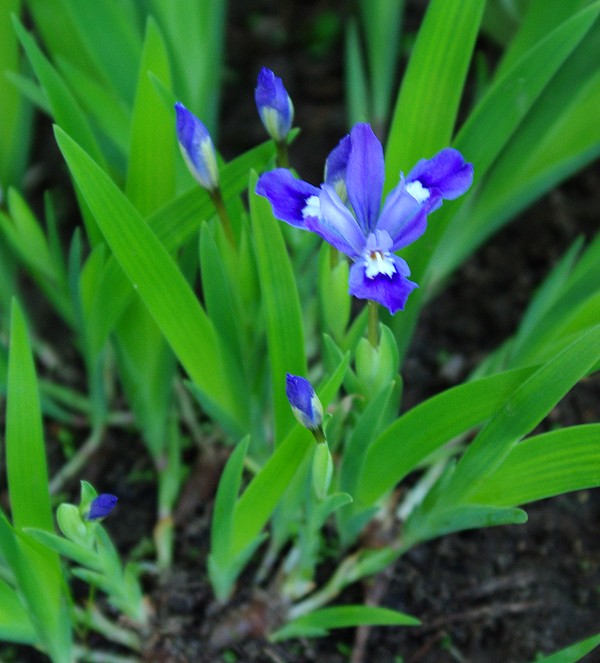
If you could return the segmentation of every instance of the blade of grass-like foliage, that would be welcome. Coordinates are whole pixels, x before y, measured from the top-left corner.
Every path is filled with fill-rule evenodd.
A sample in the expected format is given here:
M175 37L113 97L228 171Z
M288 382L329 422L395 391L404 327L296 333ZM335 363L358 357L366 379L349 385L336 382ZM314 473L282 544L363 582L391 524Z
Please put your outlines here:
M97 142L86 117L76 100L56 70L44 55L32 37L24 28L15 16L13 22L17 34L48 100L54 120L73 135L102 167L106 167L103 153ZM82 200L81 206L82 214L89 240L93 246L100 240L100 235Z
M352 126L359 122L366 122L370 119L368 101L369 97L364 57L356 21L352 18L348 23L346 29L345 60L345 77L346 105L348 116L348 124Z
M270 636L271 640L275 642L295 637L312 637L327 636L330 629L355 627L363 625L384 626L417 626L422 622L411 616L391 609L374 606L356 605L346 605L323 608L302 616L290 622Z
M600 21L596 21L544 90L489 172L469 209L460 212L451 223L431 260L429 274L430 279L440 281L478 245L510 218L543 193L600 154L600 129L594 119L594 113L600 103L600 76L595 66L599 56ZM452 246L447 242L451 236Z
M520 384L532 375L534 369L526 368L500 374L454 387L425 401L407 412L380 434L368 449L357 487L356 500L362 507L373 504L417 466L421 461L438 448L493 416Z
M496 506L514 506L576 490L600 486L600 424L591 424L570 427L535 436L517 444L498 468L486 475L485 480L474 493L469 495L468 502L478 504L492 504Z
M125 158L130 140L130 132L131 110L113 91L69 61L59 58L58 65L63 78L77 97L78 101L87 114L93 116L99 128L112 142L118 149L123 158L123 168L118 171L124 170ZM116 163L114 157L111 162ZM102 112L97 111L102 108Z
M296 283L289 256L280 229L280 223L273 216L270 204L266 199L254 194L257 178L254 173L250 180L250 209L260 284L267 327L267 334L275 425L275 440L281 440L293 426L294 418L286 395L285 382L287 373L303 376L307 375L302 316Z
M0 67L0 115L4 127L0 133L0 185L5 191L9 186L19 184L21 180L26 163L31 135L31 108L29 103L19 90L4 74L8 72L19 72L21 67L18 46L11 20L11 14L19 15L21 0L4 0L0 14Z
M131 4L126 2L116 3L106 2L88 3L77 0L62 0L65 8L71 19L75 31L80 37L85 51L105 80L109 82L122 99L130 103L133 98L137 74L137 68L142 48L142 41L136 22L136 17ZM107 49L106 36L110 34L110 47ZM73 62L78 63L77 58Z
M531 49L504 75L496 80L471 114L456 138L454 145L474 166L476 178L481 180L501 151L512 140L515 133L560 68L578 46L598 17L600 6L596 4L590 8L579 13L553 31ZM427 243L420 247L410 246L405 253L414 273L420 274L428 263L435 269L436 264L429 252L439 244L446 228L452 218L452 205L447 205L437 212L427 231ZM468 218L476 221L469 206L474 193L467 198L459 212L464 224ZM451 247L444 243L445 252L462 252L462 247L453 240ZM512 150L519 148L521 157L529 146L514 142ZM544 106L545 110L552 111L559 100L552 97L552 107Z
M311 452L314 439L307 429L297 424L285 439L275 450L265 465L255 476L239 499L235 509L231 557L239 555L255 540L270 517L297 470L302 464L307 453ZM337 392L342 382L349 364L349 354L346 354L337 369L317 392L325 409Z
M202 221L212 217L215 213L214 206L207 192L197 186L178 197L148 217L147 223L168 252L176 250L192 237L200 228ZM133 292L132 286L115 259L109 258L94 295L87 303L87 316L91 347L94 354L99 352L131 297ZM226 201L239 194L247 187L249 169L263 170L273 157L274 151L273 142L269 141L253 149L224 166L220 173L223 196Z
M382 127L388 118L395 74L397 70L397 60L400 42L401 25L404 7L404 0L360 0L359 5L361 20L365 33L366 47L368 54L369 74L372 96L370 116L377 127Z
M33 527L52 531L53 524L48 487L48 479L37 380L24 319L18 304L14 300L11 312L11 333L9 357L7 391L8 395L6 425L6 443L7 471L13 523L16 528Z
M27 32L18 19L14 18L14 27L36 75L46 94L51 107L54 120L74 137L95 160L104 167L105 161L85 115L75 98L54 67L44 55L29 32Z
M151 70L170 86L170 74L168 58L162 38L154 21L150 18L147 23L145 40L140 65L132 119L126 191L127 196L143 216L150 214L173 197L175 190L175 151L171 112L163 105L148 76ZM119 366L124 386L142 429L144 437L155 460L165 447L167 415L170 399L170 387L175 366L172 356L152 315L137 296L135 297L117 324L117 339Z
M109 178L79 145L58 127L56 137L65 158L113 253L149 310L184 368L215 410L223 417L244 430L246 421L245 404L236 400L222 361L214 328L201 307L190 287L163 245L130 203Z
M0 518L0 537L4 556L10 564L40 638L55 661L70 661L70 622L66 614L62 591L63 581L58 555L36 545L18 531L26 527L34 527L52 532L53 526L37 379L24 319L17 302L13 300L11 315L11 329L7 385L6 431L6 466L14 530L4 518Z
M217 127L217 115L223 59L225 14L227 3L222 0L206 0L202 2L188 3L183 12L181 6L169 0L151 0L152 9L159 20L165 35L173 61L175 88L188 107L195 112L202 110L202 119L215 138Z
M150 71L169 87L171 82L168 54L161 34L154 20L148 19L146 33L139 70L131 126L126 194L143 216L147 216L172 199L175 189L175 142L172 112L164 106L148 76Z
M503 55L496 74L501 74L508 70L532 47L547 34L580 10L591 4L593 0L572 0L568 2L561 0L530 0L515 36Z
M35 644L38 640L38 636L20 599L16 591L3 580L0 580L0 640L25 644Z
M581 660L600 645L600 634L597 634L548 656L538 657L530 663L576 663Z
M86 45L77 31L65 0L26 0L27 9L31 12L37 33L40 34L47 51L57 57L61 57L75 64L85 72L97 78L98 70L89 55Z
M432 0L419 30L417 40L399 92L386 147L386 192L396 185L400 171L407 172L420 158L433 156L436 152L450 144L465 80L485 4L484 0L473 0L467 3L460 0ZM471 161L471 156L467 151L466 156Z
M517 441L533 429L571 388L592 369L599 359L600 335L600 325L581 335L570 345L538 370L521 384L470 445L456 468L449 485L444 492L443 500L445 505L462 502L480 489L487 476L499 466L511 451Z

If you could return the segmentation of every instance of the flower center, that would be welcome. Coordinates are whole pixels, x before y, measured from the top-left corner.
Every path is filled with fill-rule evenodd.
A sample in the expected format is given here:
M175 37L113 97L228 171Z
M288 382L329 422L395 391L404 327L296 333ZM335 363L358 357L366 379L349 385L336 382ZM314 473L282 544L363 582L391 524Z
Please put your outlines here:
M372 279L379 274L384 274L391 278L397 272L396 267L388 251L378 249L374 250L368 250L365 254L365 273L367 277Z
M304 208L302 210L302 216L305 220L308 216L319 218L321 217L321 209L319 197L315 195L313 195L306 199Z

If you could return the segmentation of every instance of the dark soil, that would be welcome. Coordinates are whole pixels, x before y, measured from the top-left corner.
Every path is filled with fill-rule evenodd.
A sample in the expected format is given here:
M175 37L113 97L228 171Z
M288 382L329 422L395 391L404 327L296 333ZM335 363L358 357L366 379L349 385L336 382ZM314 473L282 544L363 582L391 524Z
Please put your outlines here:
M419 617L421 627L372 629L366 644L364 663L524 663L600 631L600 492L594 489L530 505L528 524L456 534L414 548L392 568L381 604ZM573 240L581 234L590 239L600 228L600 170L596 164L540 201L478 251L452 279L446 291L425 309L405 365L406 407L462 380L479 361L515 330L533 291ZM227 71L220 145L228 157L265 139L254 109L252 92L258 70L264 63L282 76L296 105L296 123L303 131L292 151L292 162L306 180L320 182L323 160L346 130L342 77L340 18L346 6L343 1L302 3L265 1L232 3L228 26ZM211 501L222 458L208 459L188 458L206 494L186 491L178 512L176 558L172 571L165 578L147 577L147 588L156 612L152 634L145 643L143 660L149 663L241 662L246 663L341 663L349 661L356 633L340 630L325 639L274 644L252 636L220 653L208 653L208 643L217 620L204 565L208 549ZM155 499L150 463L140 441L119 431L107 438L87 478L108 477L123 504L138 506L125 508L105 524L125 555L152 533ZM597 422L600 412L600 375L586 379L549 415L549 425ZM315 49L315 27L320 16L331 10L331 43L323 50ZM14 661L42 661L35 653L17 648ZM256 628L258 616L238 613L237 624ZM416 25L419 3L413 3L407 26ZM347 600L361 601L363 587L351 590ZM584 661L600 661L600 654L590 654Z

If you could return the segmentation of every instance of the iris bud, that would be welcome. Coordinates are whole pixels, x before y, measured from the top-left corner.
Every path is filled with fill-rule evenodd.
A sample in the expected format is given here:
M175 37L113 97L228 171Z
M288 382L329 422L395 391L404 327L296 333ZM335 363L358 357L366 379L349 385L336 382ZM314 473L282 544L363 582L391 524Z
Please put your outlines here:
M117 496L102 493L92 500L89 511L86 516L86 520L97 520L106 517L114 508L118 500Z
M294 415L300 424L312 431L317 431L321 430L323 419L323 407L312 386L309 381L304 378L287 373L286 378L286 394Z
M376 348L366 338L362 338L357 346L355 363L356 373L365 394L374 395L398 377L399 357L396 342L393 334L388 327L380 324L380 338Z
M292 125L294 111L292 102L280 78L276 76L270 69L263 67L260 72L255 90L255 99L258 111L262 122L269 135L278 143L285 142Z
M189 170L202 187L211 192L216 190L219 185L219 176L215 151L211 136L203 123L181 103L175 103L176 116L176 132L181 151Z

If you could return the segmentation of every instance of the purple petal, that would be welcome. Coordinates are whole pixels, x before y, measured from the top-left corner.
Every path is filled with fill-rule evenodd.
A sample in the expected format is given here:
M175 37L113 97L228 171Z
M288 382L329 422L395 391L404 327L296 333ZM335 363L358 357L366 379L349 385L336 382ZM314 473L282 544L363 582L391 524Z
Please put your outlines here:
M86 517L87 520L95 520L106 517L114 508L118 500L116 496L109 494L101 494L92 500L89 511Z
M298 228L306 229L304 214L308 199L314 196L318 198L320 193L319 189L304 181L296 179L289 170L280 168L261 175L256 186L256 193L267 198L272 205L274 216L278 219Z
M176 116L176 129L178 141L185 161L192 174L205 189L212 191L218 187L219 180L215 149L210 134L203 123L181 103L175 103Z
M353 215L343 203L333 188L323 183L319 198L321 217L306 217L306 227L317 234L340 251L352 257L360 255L365 245L366 238Z
M316 430L321 426L323 419L323 410L322 405L309 381L302 377L293 375L288 373L286 376L286 394L296 418L301 424L310 430Z
M275 140L281 142L286 138L290 130L293 119L293 105L280 77L276 76L270 69L263 67L259 73L255 95L255 100L260 117L268 133Z
M393 316L398 310L403 310L409 295L418 285L406 278L411 273L405 261L397 256L391 255L397 270L391 277L384 274L380 274L372 278L366 277L364 261L359 260L351 267L349 279L349 293L360 299L366 299L375 301L387 308Z
M368 124L361 123L354 126L350 133L351 149L348 161L346 179L349 200L352 205L358 221L365 235L375 228L379 214L385 173L383 149L381 144Z
M453 200L467 191L473 182L473 165L466 162L460 152L452 148L445 148L429 160L425 159L420 160L410 172L406 179L408 183L417 180L428 189L438 189L444 199Z
M324 182L334 188L344 203L347 199L346 176L349 156L351 149L351 142L350 135L346 135L340 141L338 145L332 150L327 159L325 165Z
M377 225L377 229L387 231L393 241L392 252L410 244L420 237L425 231L427 226L427 215L439 200L439 194L434 191L430 192L427 200L420 202L406 190L405 182L402 178L400 183L389 193L385 201L384 206Z

